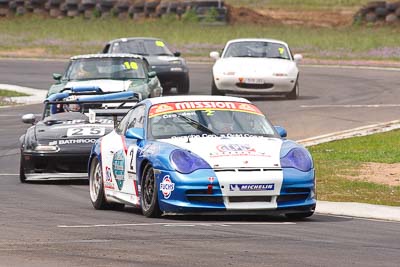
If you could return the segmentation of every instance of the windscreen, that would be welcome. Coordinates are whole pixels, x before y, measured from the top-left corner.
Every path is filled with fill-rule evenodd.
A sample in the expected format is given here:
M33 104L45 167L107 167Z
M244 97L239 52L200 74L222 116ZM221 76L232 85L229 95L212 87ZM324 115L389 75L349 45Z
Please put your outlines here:
M236 57L244 57L265 58L273 58L290 59L290 55L287 49L284 45L278 43L261 41L245 41L243 42L235 42L228 45L224 54L223 58Z
M117 57L115 58L93 58L77 59L72 61L67 71L66 75L68 80L82 80L105 79L123 80L130 79L146 79L146 72L144 64L142 59L134 58L129 58Z
M210 135L221 136L275 136L274 129L257 107L251 104L246 103L234 102L191 101L189 102L182 102L158 104L151 107L149 114L149 132L152 137L156 139L170 138L176 136L184 136L195 135L206 136Z
M112 53L128 53L141 55L146 56L160 56L164 55L171 56L173 55L162 40L129 40L127 41L114 43L112 47Z

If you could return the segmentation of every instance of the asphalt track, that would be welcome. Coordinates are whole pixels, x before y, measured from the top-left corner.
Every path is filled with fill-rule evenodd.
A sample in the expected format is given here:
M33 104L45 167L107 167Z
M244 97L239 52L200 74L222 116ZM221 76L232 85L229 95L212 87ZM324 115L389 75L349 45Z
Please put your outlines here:
M400 223L339 216L316 215L304 221L286 221L283 217L245 216L240 217L218 216L164 217L160 219L145 219L137 210L128 208L123 211L96 211L91 206L86 183L59 182L27 184L20 184L17 178L19 157L18 150L18 138L28 127L20 122L21 115L30 112L40 113L40 105L0 109L0 213L0 266L235 266L398 266L398 256L400 252ZM269 117L273 123L285 126L291 139L301 139L337 131L398 119L400 107L396 101L400 99L398 71L343 68L325 68L301 66L301 97L296 102L276 97L260 98L251 98ZM63 71L66 62L1 60L0 65L0 83L13 84L46 90L51 82L51 73ZM192 94L208 94L211 76L209 64L190 64Z

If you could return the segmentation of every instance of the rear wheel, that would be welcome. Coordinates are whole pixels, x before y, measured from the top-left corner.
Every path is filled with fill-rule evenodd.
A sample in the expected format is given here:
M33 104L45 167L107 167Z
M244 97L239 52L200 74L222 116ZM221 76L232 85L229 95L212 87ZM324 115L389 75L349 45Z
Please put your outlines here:
M107 201L105 196L103 179L101 166L97 158L94 158L91 164L89 178L89 185L90 195L91 201L95 209L103 210L106 209L122 209L124 206L124 204L118 203L111 203Z
M212 78L211 89L211 95L220 95L222 96L226 94L222 92L217 88L217 87L215 83L214 78Z
M143 215L147 217L158 217L162 214L159 208L158 197L158 193L156 180L153 167L149 164L147 164L144 169L141 181L141 207Z
M190 81L188 76L185 76L183 80L178 83L177 88L177 93L182 94L187 94L189 93Z

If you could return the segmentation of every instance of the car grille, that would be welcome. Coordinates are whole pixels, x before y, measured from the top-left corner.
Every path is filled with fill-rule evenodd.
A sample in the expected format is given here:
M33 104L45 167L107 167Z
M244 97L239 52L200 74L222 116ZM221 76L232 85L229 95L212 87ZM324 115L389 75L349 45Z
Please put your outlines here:
M229 202L235 203L242 202L271 202L272 198L272 196L232 196L234 197L229 197Z
M275 84L267 83L259 84L243 83L236 83L236 86L240 88L251 89L268 89L273 87L274 85Z
M277 201L280 205L281 204L288 202L305 201L308 197L310 193L310 189L308 188L289 188L284 191L286 192L282 192L280 196L277 197Z
M187 190L186 193L186 197L189 201L193 203L204 204L223 204L223 199L221 195L214 194L210 194L208 193L208 189L196 189L192 190Z

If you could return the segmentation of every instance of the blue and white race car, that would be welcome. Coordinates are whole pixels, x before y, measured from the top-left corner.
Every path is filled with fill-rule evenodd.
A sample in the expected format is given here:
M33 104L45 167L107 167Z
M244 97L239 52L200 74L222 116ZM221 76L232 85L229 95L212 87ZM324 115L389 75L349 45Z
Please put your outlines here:
M89 160L89 182L91 200L95 209L121 208L126 204L141 208L143 214L148 217L172 214L203 213L222 212L240 214L283 214L291 218L304 218L313 215L316 205L314 168L312 158L306 149L292 141L286 140L286 132L281 126L273 127L257 107L244 98L217 96L172 96L146 99L140 102L129 111L116 129L98 140L93 146Z

